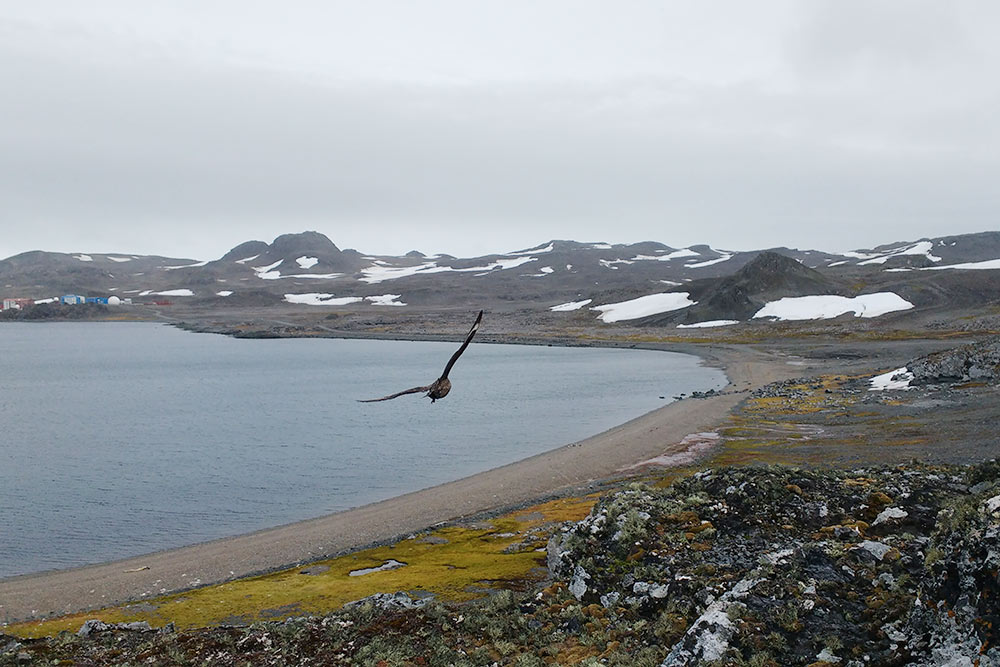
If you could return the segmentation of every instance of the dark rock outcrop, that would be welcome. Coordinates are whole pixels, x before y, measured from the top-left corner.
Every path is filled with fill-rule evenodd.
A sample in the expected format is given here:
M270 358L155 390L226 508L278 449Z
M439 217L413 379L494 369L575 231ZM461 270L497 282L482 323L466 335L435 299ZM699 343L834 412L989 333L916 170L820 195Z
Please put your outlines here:
M1000 381L1000 336L995 336L986 340L957 348L931 354L908 363L907 368L913 375L910 385L921 385L968 382L981 382L994 384Z

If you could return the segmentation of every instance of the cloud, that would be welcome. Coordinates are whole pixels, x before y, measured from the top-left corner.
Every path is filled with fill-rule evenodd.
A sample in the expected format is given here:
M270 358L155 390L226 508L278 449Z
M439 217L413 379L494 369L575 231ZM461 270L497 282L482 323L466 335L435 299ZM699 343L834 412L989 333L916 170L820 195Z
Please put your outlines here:
M937 4L919 8L912 20L900 5L880 4L882 11L837 10L839 3L808 3L804 14L782 8L784 39L774 38L773 52L721 23L711 27L714 46L731 34L734 51L685 77L667 67L658 73L644 47L589 78L561 61L539 79L519 77L520 64L479 81L439 66L437 77L325 76L281 62L270 67L230 46L209 58L197 43L152 40L75 24L0 23L0 88L11 93L0 108L0 196L8 243L78 251L154 252L210 259L249 237L267 240L284 232L318 228L340 245L380 253L418 249L468 255L531 245L552 238L621 241L658 240L675 246L703 242L733 249L789 245L844 249L899 239L995 227L1000 93L988 72L998 61L963 14L949 23ZM943 28L927 53L916 48L933 24ZM751 65L726 67L745 54Z

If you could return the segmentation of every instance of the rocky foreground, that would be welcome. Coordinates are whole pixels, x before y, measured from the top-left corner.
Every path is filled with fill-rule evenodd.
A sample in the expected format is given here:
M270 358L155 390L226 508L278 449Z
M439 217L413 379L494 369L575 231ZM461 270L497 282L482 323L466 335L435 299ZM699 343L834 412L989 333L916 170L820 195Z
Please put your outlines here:
M305 617L282 622L179 632L87 624L79 633L39 640L22 640L0 635L0 664L202 664L235 665L284 664L485 665L599 664L618 665L999 665L1000 603L1000 464L991 462L969 467L915 465L845 471L822 471L777 467L726 468L698 473L664 488L634 484L604 498L584 521L562 525L548 542L547 557L552 579L539 589L503 592L464 606L410 598L404 594L378 596L326 617Z

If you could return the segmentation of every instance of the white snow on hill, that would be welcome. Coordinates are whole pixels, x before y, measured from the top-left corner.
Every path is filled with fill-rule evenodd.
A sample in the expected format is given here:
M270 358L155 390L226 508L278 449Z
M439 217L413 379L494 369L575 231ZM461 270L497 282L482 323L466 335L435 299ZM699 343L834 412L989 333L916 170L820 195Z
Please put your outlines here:
M737 320L713 320L711 321L706 321L689 324L678 324L676 328L710 328L734 325L740 322Z
M160 267L166 270L173 270L189 268L195 268L204 266L208 264L208 260L198 262L186 265L166 266Z
M949 265L922 268L921 270L943 270L947 269L966 270L981 270L1000 269L1000 259L971 262Z
M295 304L337 306L360 302L364 299L360 297L336 297L332 294L318 293L306 293L302 294L284 294L284 301Z
M379 261L369 267L362 269L363 277L359 280L372 284L414 275L422 275L443 272L483 272L476 275L485 275L496 269L503 270L517 267L537 259L533 257L520 257L513 259L499 259L487 265L458 269L447 266L438 266L436 262L429 262L413 266L397 267L388 266L385 262Z
M279 260L267 266L259 267L252 267L259 279L270 280L275 280L281 278L280 272L275 270L278 266L282 264L283 260Z
M914 378L913 373L908 371L907 367L902 367L874 377L870 381L870 386L869 391L897 390L904 389L912 389L910 383Z
M302 256L295 260L302 269L308 269L317 264L319 260L315 257Z
M398 299L402 296L398 294L382 294L384 295L368 296L364 299L377 306L404 306L408 304L398 301Z
M550 311L555 312L565 312L578 310L592 302L592 298L579 301L565 303L550 307Z
M724 251L714 251L722 253L721 257L715 259L689 264L685 264L685 268L701 268L713 265L727 261L733 257L733 253L728 253Z
M795 297L787 297L768 303L752 317L756 318L775 318L779 320L809 320L833 318L852 311L856 317L871 318L891 312L911 309L914 305L891 291L857 296L852 298L833 295L826 295Z
M674 259L700 256L698 252L688 249L679 249L663 255L637 255L631 259L634 261L669 261Z
M367 301L375 306L404 306L408 304L398 301L400 294L387 294L362 297L337 297L333 294L323 293L314 293L292 294L284 294L284 300L289 303L316 306L342 306Z
M175 289L173 290L169 290L163 291L153 292L153 294L163 296L194 296L194 292L189 289Z
M554 249L554 245L551 243L546 246L539 248L529 249L506 253L506 254L511 256L522 255L527 255L545 253L550 252Z
M649 295L626 301L593 307L590 309L602 312L597 318L607 323L641 318L651 315L682 309L696 304L697 302L689 300L689 292L669 292Z
M844 256L864 260L857 263L860 265L883 264L892 257L908 255L922 255L935 262L942 261L942 258L932 254L933 243L929 241L921 241L914 243L905 245L880 254L876 253L848 252L842 253Z

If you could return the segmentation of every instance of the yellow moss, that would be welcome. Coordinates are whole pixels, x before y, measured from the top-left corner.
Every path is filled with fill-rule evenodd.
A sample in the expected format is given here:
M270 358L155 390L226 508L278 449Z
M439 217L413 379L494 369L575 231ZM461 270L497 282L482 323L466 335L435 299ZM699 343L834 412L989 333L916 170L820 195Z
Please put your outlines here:
M317 574L302 574L304 566L97 611L86 612L43 621L10 625L3 631L20 637L36 637L56 634L63 630L76 631L86 619L99 619L108 623L146 621L155 627L172 622L180 629L227 623L271 620L307 614L321 614L338 609L344 604L379 592L426 591L446 600L461 601L483 596L486 590L498 584L510 586L540 578L533 570L545 563L545 553L534 550L545 546L548 535L545 525L584 518L596 501L596 494L580 498L558 499L515 512L472 526L450 526L391 545L370 549L309 565ZM380 566L390 560L406 563L405 567L350 577L351 571Z

